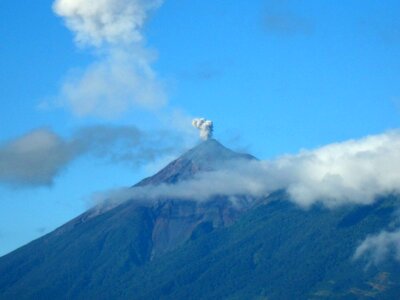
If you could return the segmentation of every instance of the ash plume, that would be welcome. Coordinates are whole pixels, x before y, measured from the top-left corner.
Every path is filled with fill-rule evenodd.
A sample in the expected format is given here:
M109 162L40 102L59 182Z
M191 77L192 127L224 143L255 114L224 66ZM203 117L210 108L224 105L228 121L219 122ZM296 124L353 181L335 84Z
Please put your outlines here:
M211 138L212 138L213 132L213 123L211 120L207 120L203 118L197 118L192 121L192 125L198 129L199 129L200 133L200 136L202 140L207 140Z

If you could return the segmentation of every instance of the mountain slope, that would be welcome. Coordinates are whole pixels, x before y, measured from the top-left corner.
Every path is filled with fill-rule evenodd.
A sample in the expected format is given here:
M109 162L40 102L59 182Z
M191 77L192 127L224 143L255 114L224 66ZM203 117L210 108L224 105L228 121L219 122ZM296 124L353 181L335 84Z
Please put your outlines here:
M278 191L267 198L247 206L237 207L223 197L217 197L207 202L179 201L172 199L163 199L155 203L147 204L128 201L103 213L94 215L89 211L47 235L5 256L0 259L0 299L396 299L400 292L400 264L390 259L380 265L367 268L364 260L354 261L353 254L359 244L365 237L388 227L400 201L399 197L392 196L379 199L375 204L367 206L349 206L333 210L316 206L308 210L301 209L290 201L284 191ZM222 163L234 159L255 159L248 155L238 154L224 147L214 140L209 140L186 153L155 175L142 181L137 185L155 185L159 183L173 183L187 179L199 172L215 169Z
M5 256L0 259L0 299L15 298L19 299L59 297L83 297L85 291L97 289L95 287L110 279L117 278L128 271L135 270L152 259L178 247L191 237L212 231L216 228L232 224L247 207L232 206L232 203L223 197L218 197L206 202L182 201L174 201L174 199L161 199L155 203L131 200L109 210L97 213L97 209L90 210L47 235ZM190 178L198 172L212 170L229 160L242 159L255 159L251 156L236 153L226 148L215 140L207 140L189 151L155 175L142 181L138 185L156 185L160 183L172 183Z
M396 210L399 199L390 197L380 200L378 204L365 207L348 207L332 211L318 207L305 211L284 200L284 196L279 195L276 201L262 205L250 211L231 227L220 229L195 241L191 241L181 248L150 265L123 289L127 297L135 295L139 299L325 299L397 299L396 295L400 295L400 265L391 260L377 267L365 268L365 262L351 259L359 242L369 233L375 232L389 224L391 214ZM174 276L170 275L173 270Z
M115 212L110 211L88 221L82 220L73 227L66 230L62 227L50 234L27 245L0 259L0 299L49 299L63 297L69 298L82 297L83 291L99 284L109 276L116 278L126 270L131 270L147 261L151 244L151 212L145 208L137 208L133 210L121 207Z

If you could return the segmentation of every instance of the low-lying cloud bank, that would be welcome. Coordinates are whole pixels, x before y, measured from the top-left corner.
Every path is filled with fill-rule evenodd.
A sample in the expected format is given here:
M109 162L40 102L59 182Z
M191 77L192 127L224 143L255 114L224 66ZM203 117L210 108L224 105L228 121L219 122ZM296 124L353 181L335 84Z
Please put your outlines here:
M15 186L36 186L51 185L56 176L60 174L73 160L85 155L90 155L115 162L122 162L135 166L153 161L163 155L175 152L179 144L179 138L166 132L158 133L149 133L141 131L135 127L121 126L92 126L77 130L71 138L64 138L49 129L38 129L12 140L0 144L0 183Z
M295 155L286 155L270 161L233 161L214 171L199 173L192 179L172 185L146 186L115 191L96 195L96 199L113 199L118 202L130 199L150 199L166 198L204 200L216 195L232 196L245 195L256 197L268 196L273 191L285 189L293 201L303 207L308 207L319 201L328 207L335 207L346 203L363 204L371 204L377 196L393 193L400 192L400 136L400 131L396 130L381 134L329 145L313 150L304 150Z

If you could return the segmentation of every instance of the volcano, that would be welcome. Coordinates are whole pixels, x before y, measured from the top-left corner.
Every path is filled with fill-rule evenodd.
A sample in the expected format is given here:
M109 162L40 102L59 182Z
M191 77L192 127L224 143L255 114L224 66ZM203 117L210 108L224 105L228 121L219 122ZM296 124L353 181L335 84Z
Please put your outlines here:
M369 266L363 261L353 259L355 249L368 234L376 233L390 225L391 217L396 211L399 201L398 196L386 196L367 206L349 206L331 210L318 206L305 210L292 203L284 191L277 191L262 199L252 199L248 196L234 203L224 196L216 196L206 201L195 201L191 199L178 200L167 197L148 202L129 199L107 210L91 209L52 232L0 258L0 299L397 299L400 294L400 264L393 260L389 260L377 266ZM200 173L216 170L221 166L237 160L248 161L257 159L251 155L235 152L223 146L216 139L209 139L185 153L156 174L137 183L131 188L164 184L183 183Z

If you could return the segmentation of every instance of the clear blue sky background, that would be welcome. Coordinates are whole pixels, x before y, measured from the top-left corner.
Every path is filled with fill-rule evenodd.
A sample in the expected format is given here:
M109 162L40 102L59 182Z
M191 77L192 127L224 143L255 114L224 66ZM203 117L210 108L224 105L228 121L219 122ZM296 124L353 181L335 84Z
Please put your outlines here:
M157 50L159 56L153 67L168 84L169 107L178 108L193 116L203 116L215 122L215 137L230 147L244 149L261 158L268 159L286 153L295 153L303 148L313 148L330 143L383 132L400 126L400 1L288 1L196 0L186 1L166 0L163 6L154 13L144 29L148 46ZM75 116L65 109L39 110L38 104L58 93L62 80L71 69L88 65L94 60L89 50L78 49L73 41L73 36L51 9L52 1L46 0L39 1L1 0L0 5L0 141L4 142L37 128L48 127L64 136L69 136L74 128L90 124L125 124L148 128L153 127L148 118L133 113L111 120ZM53 187L15 189L5 186L0 187L0 256L45 233L50 231L87 209L89 196L96 191L132 184L150 173L148 167L133 169L122 164L111 165L106 162L83 156L71 165L57 179Z

